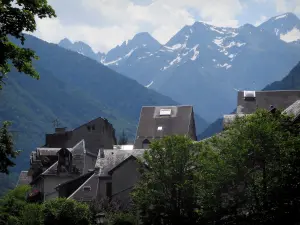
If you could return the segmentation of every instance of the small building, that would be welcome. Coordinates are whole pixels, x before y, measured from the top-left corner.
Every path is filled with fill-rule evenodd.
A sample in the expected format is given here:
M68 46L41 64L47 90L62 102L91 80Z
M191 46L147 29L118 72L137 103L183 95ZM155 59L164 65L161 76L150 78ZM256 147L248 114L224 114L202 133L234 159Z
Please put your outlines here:
M280 90L276 91L239 91L238 94L237 105L237 109L236 114L224 115L223 118L223 127L224 129L233 122L237 115L240 117L254 113L258 109L264 109L268 110L272 112L277 109L283 110L283 113L287 113L287 114L295 116L295 120L299 118L300 110L300 90Z
M72 180L77 179L81 176L86 174L92 170L93 170L96 162L97 156L87 151L85 147L85 142L86 141L82 140L72 148L62 148L58 150L55 148L56 153L57 157L57 161L39 175L34 178L30 184L34 189L38 189L44 196L44 200L46 200L60 196L59 195L59 191L57 191L57 187L61 184Z
M140 176L138 170L140 164L135 160L143 157L144 152L148 150L145 149L135 149L131 150L105 150L99 153L95 167L96 171L98 171L98 179L97 198L102 199L107 198L113 201L120 203L120 208L126 208L130 207L130 193L133 187L138 181Z
M93 153L97 155L99 148L112 149L116 143L115 130L112 125L107 119L99 117L70 131L67 131L66 128L56 128L55 133L51 134L46 134L46 142L44 147L55 148L70 148L77 144L80 140L84 139L86 144L86 149Z
M291 105L295 102L300 99L300 90L279 90L277 91L239 91L238 93L237 104L237 114L250 114L255 112L257 108L258 108L269 110L271 106L272 107L283 110L290 106Z
M185 135L196 141L197 140L196 131L193 108L192 106L146 106L142 107L135 141L134 146L135 149L147 149L152 140L160 139L164 136L177 135Z

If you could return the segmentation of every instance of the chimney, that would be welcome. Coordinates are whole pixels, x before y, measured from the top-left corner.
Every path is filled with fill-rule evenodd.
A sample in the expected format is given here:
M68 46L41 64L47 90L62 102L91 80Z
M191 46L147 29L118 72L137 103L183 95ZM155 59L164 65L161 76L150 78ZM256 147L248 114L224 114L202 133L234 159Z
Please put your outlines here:
M59 127L55 128L55 133L65 133L66 131L66 127L58 128Z

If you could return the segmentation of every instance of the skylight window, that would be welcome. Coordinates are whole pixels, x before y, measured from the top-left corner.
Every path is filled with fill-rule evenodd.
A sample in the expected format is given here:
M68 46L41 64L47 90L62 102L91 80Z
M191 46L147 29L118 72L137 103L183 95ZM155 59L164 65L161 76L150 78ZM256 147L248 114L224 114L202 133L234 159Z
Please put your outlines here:
M160 109L160 115L163 116L167 115L171 115L171 109Z
M244 91L244 99L247 100L254 100L256 98L256 94L255 91Z
M163 129L163 127L162 126L158 126L157 130L160 131L164 130Z

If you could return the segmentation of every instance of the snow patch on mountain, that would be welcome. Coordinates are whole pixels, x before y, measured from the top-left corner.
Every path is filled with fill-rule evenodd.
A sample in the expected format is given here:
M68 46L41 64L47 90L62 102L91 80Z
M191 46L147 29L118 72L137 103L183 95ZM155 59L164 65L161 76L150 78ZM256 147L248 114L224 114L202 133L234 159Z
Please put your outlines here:
M168 66L163 67L161 70L163 71L168 69L172 66L181 62L182 59L179 54L177 57L170 62Z
M280 34L280 39L288 43L296 41L300 39L300 29L297 29L295 26L294 28L285 34Z
M191 49L194 51L194 54L191 58L191 60L194 61L198 58L199 52L197 49L199 45L200 44L198 44Z
M273 19L276 20L281 19L287 17L287 14L284 14L282 15L277 16Z
M147 85L144 87L149 88L154 82L155 81L152 81Z

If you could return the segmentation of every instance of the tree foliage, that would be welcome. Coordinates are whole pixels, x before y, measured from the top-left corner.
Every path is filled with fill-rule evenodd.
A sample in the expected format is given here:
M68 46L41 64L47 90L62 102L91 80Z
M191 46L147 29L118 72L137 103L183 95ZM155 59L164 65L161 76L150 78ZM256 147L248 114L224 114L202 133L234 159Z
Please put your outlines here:
M35 70L32 64L32 59L39 59L34 52L30 49L20 47L11 42L9 38L15 38L21 41L22 46L25 42L25 38L23 32L34 32L36 29L36 17L41 18L52 17L56 16L54 11L51 6L48 5L47 0L15 0L17 1L10 0L0 0L0 47L1 51L0 56L0 88L2 88L3 80L6 75L11 69L10 65L12 64L19 72L22 72L31 76L34 78L39 78L38 74Z
M143 163L148 165L150 169L142 171L141 182L137 185L133 193L133 197L135 205L141 214L142 221L146 224L269 224L289 222L295 224L300 222L299 216L300 196L299 190L300 178L300 130L299 123L292 118L277 111L273 113L263 110L259 110L253 114L240 118L236 118L232 125L219 135L197 143L183 137L167 137L150 145L152 149L145 154Z
M90 225L91 223L91 213L88 205L71 200L67 199L60 198L48 201L43 204L42 211L43 225L54 225L52 224L59 225Z
M26 200L26 196L27 192L32 188L29 186L25 185L23 186L19 186L14 189L10 191L4 196L0 199L0 224L7 225L17 225L21 224L21 218L23 209L27 206Z
M15 151L14 148L13 137L11 133L10 133L8 129L10 125L10 123L5 121L0 129L0 173L4 173L8 174L9 172L8 168L11 167L15 166L15 163L11 160L15 158L16 158L20 151Z
M151 150L146 152L144 158L144 163L150 168L142 171L142 175L141 180L133 192L133 200L136 206L141 213L141 217L144 224L160 224L162 220L164 224L193 224L196 220L196 211L197 205L196 200L197 184L197 178L195 175L195 168L197 156L197 146L193 145L192 141L184 137L178 136L171 137L166 137L159 141L151 143Z

